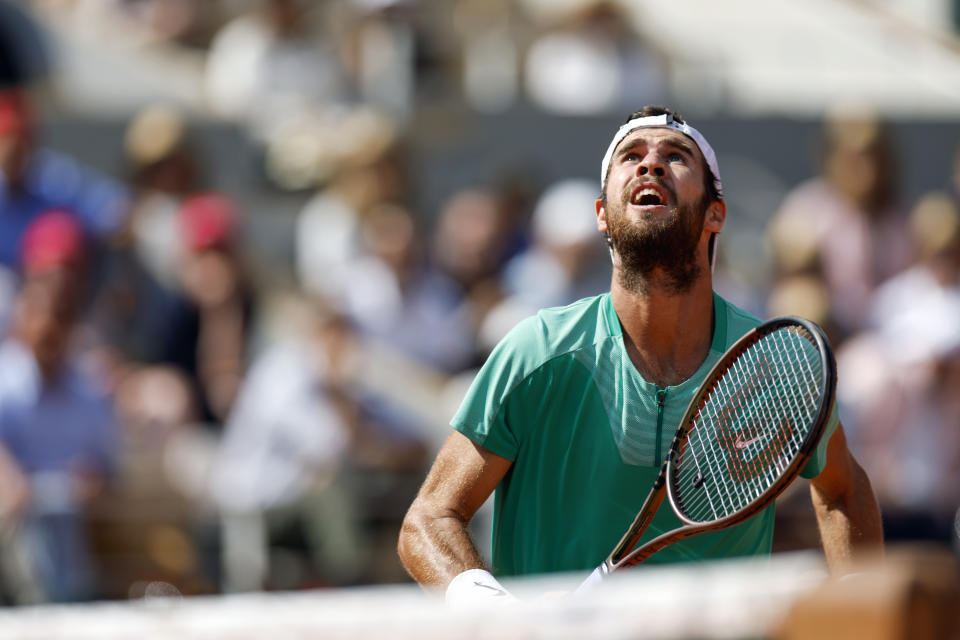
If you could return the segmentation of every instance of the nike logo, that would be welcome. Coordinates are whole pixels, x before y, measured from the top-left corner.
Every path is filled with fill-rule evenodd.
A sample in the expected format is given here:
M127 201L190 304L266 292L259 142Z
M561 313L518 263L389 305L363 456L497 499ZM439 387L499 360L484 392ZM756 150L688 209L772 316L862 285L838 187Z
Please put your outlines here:
M727 471L731 478L738 482L749 481L773 468L782 455L785 447L795 432L790 420L784 417L778 426L772 428L769 424L761 426L749 424L738 433L732 433L724 423L717 429L717 441L727 458ZM750 459L746 457L749 453Z
M754 437L748 440L742 440L742 434L738 434L738 435L734 443L734 447L739 450L744 449L753 444L754 444L764 438L767 434L762 434Z
M474 586L485 588L490 590L494 592L491 596L498 597L502 597L507 595L506 592L501 589L482 583L483 582L474 581Z

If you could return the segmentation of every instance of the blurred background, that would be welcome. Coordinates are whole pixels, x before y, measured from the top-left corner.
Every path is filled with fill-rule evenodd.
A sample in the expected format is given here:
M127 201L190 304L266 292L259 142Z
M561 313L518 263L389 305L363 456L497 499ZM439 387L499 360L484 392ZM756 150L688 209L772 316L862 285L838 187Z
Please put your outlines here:
M399 524L477 367L513 323L538 309L601 292L609 286L609 258L593 224L598 167L606 145L625 116L646 103L678 108L710 140L718 155L730 214L720 244L715 286L722 295L762 317L795 312L827 328L840 361L840 410L854 453L870 473L883 507L887 539L957 547L960 465L960 5L957 0L676 0L660 4L601 0L0 0L0 376L0 600L7 605L406 582L394 550ZM818 546L809 503L802 486L778 503L777 551ZM488 544L486 511L476 521L478 544Z

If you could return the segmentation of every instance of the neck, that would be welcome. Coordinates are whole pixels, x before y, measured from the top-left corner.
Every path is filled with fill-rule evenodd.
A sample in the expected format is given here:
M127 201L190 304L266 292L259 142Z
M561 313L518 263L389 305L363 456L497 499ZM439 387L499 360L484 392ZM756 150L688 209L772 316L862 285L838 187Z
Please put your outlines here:
M693 284L688 290L680 292L657 282L658 278L656 272L646 279L642 287L628 288L623 285L615 268L611 290L612 301L622 327L626 349L634 365L644 378L662 388L679 384L687 379L702 365L708 354L713 334L713 303L712 280L707 269Z

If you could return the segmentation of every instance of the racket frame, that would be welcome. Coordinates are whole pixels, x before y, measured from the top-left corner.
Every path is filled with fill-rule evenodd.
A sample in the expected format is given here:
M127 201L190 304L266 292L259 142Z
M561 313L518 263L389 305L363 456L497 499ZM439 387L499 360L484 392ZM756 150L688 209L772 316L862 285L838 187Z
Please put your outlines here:
M814 323L801 317L783 316L767 321L748 332L728 349L707 375L688 406L651 490L630 527L598 570L602 574L639 564L661 549L680 540L702 533L723 529L743 522L769 506L780 493L794 480L812 456L829 421L836 395L836 366L833 352L822 330ZM694 419L718 380L738 357L768 334L789 326L805 330L811 337L821 356L821 377L824 391L821 395L814 424L807 434L798 452L787 467L767 489L743 508L730 515L706 522L698 522L687 518L679 507L671 478L680 453L680 447L694 425ZM634 550L665 496L672 509L685 526L660 535Z

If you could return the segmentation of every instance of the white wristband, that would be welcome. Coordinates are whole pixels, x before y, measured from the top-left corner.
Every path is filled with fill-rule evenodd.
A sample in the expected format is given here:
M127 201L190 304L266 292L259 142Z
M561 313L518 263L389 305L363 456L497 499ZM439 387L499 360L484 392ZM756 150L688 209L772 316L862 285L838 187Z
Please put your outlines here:
M516 602L516 598L506 590L492 574L482 569L470 569L459 574L450 582L446 590L445 601L451 608L459 610L468 610L501 605Z

